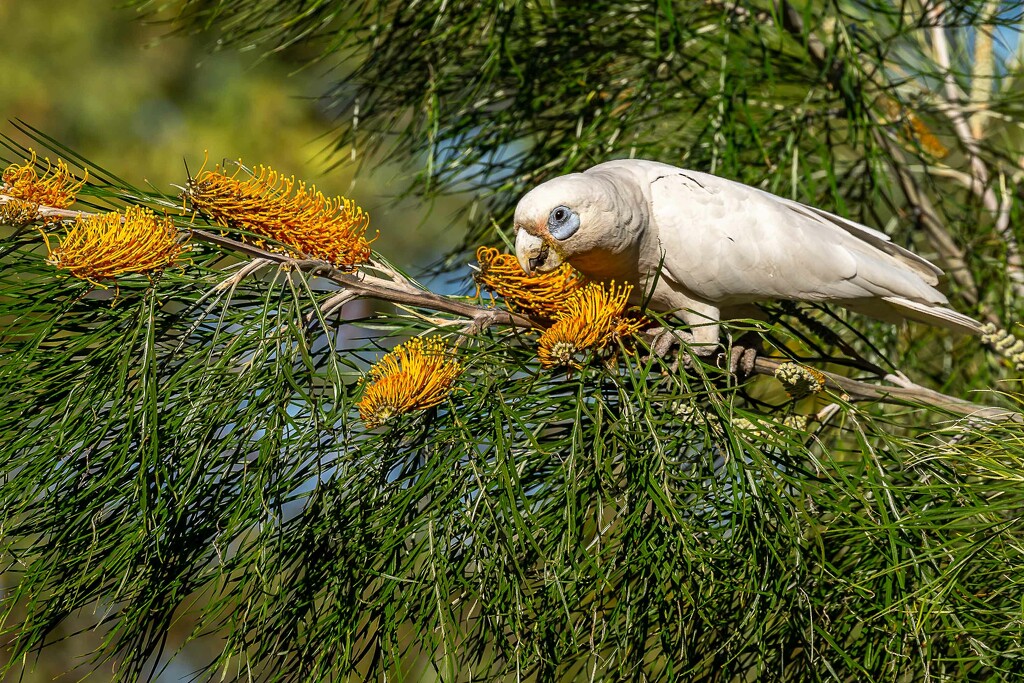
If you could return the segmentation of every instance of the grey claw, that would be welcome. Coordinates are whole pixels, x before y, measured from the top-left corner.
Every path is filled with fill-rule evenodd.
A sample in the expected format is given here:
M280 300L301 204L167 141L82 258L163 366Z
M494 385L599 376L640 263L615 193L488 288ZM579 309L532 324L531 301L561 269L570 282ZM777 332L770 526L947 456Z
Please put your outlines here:
M668 356L674 346L678 341L672 331L668 329L663 329L656 333L651 342L651 350L652 354L660 358L664 358Z
M735 346L731 347L729 354L729 372L737 376L745 378L753 374L758 351L755 347Z

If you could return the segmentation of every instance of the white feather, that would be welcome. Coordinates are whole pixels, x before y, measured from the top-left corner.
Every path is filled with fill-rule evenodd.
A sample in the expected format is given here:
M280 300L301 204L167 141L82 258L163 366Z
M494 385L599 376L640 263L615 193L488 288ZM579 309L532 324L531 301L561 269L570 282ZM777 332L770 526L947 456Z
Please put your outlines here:
M516 211L516 228L543 240L590 279L627 281L637 286L639 299L653 289L650 304L657 310L675 310L689 324L718 319L721 309L772 299L832 302L888 320L911 319L980 335L981 323L948 307L946 298L936 287L941 270L923 258L891 242L886 234L836 215L729 180L652 161L620 160L597 165L584 173L560 177L535 188L522 199ZM582 225L576 234L560 242L543 227L552 208L563 205L579 213Z

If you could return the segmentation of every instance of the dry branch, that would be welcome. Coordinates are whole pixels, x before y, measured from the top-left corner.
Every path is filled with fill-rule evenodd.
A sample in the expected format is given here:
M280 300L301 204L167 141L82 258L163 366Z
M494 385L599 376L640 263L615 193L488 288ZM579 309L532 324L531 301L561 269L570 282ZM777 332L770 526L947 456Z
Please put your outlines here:
M1000 421L1024 422L1020 413L1007 409L979 405L929 389L911 382L902 376L888 375L885 379L899 386L882 386L855 380L825 371L820 371L825 377L826 385L833 389L844 392L855 400L870 400L903 405L923 404L969 417ZM789 361L784 359L757 357L754 370L758 374L774 376L779 367Z

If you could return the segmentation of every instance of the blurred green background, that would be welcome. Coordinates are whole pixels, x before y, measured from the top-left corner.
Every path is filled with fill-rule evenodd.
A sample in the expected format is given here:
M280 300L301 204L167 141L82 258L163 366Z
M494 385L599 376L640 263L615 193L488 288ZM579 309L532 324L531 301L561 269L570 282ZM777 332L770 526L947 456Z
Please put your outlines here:
M241 158L247 165L266 164L317 184L327 195L342 194L352 198L371 214L371 231L381 231L375 248L394 262L415 272L436 260L456 244L462 231L449 228L463 202L456 196L425 205L412 199L397 199L398 189L407 185L399 170L364 158L358 178L351 153L332 158L325 153L331 142L331 121L312 96L324 89L317 83L334 64L297 71L295 55L264 56L255 52L217 51L204 39L169 34L169 26L149 22L133 11L117 7L117 0L11 0L0 3L0 113L6 134L18 138L8 120L20 119L133 183L169 191L186 180L185 161L195 173L208 149L211 161ZM101 645L102 631L75 632L96 619L91 613L78 624L69 622L57 630L54 643L25 668L23 681L76 681L93 669L81 655ZM156 681L181 681L221 648L210 635L206 653L203 640L192 645ZM171 636L170 651L191 631L192 623L182 619ZM110 664L88 675L91 682L109 679ZM16 577L0 576L0 592Z
M328 195L345 194L371 213L371 231L382 233L374 247L397 264L412 268L430 263L458 242L459 231L448 229L462 203L456 196L428 205L395 197L406 184L399 170L360 156L361 150L329 157L332 122L315 100L329 69L345 67L331 62L300 70L295 54L262 55L256 51L215 50L208 37L170 35L170 26L154 22L130 9L119 8L117 0L33 0L0 2L0 110L7 135L14 133L6 120L19 118L135 184L148 183L165 192L185 181L185 160L194 173L208 149L210 161L242 159L249 166L262 163L314 183Z

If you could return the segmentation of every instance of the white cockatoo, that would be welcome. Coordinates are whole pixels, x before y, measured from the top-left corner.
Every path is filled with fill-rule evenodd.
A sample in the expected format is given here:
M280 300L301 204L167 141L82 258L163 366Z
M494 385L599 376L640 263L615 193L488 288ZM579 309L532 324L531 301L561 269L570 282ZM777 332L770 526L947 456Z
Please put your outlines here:
M585 171L554 178L529 191L520 201L514 215L517 259L527 273L551 271L565 261L591 280L633 284L632 303L646 301L653 310L673 313L690 327L689 337L697 354L710 354L719 342L719 320L731 317L748 317L751 303L769 300L831 302L890 322L908 319L982 335L981 323L948 307L946 297L935 288L942 271L923 258L891 242L885 234L842 217L724 178L647 160L619 160L599 164Z

